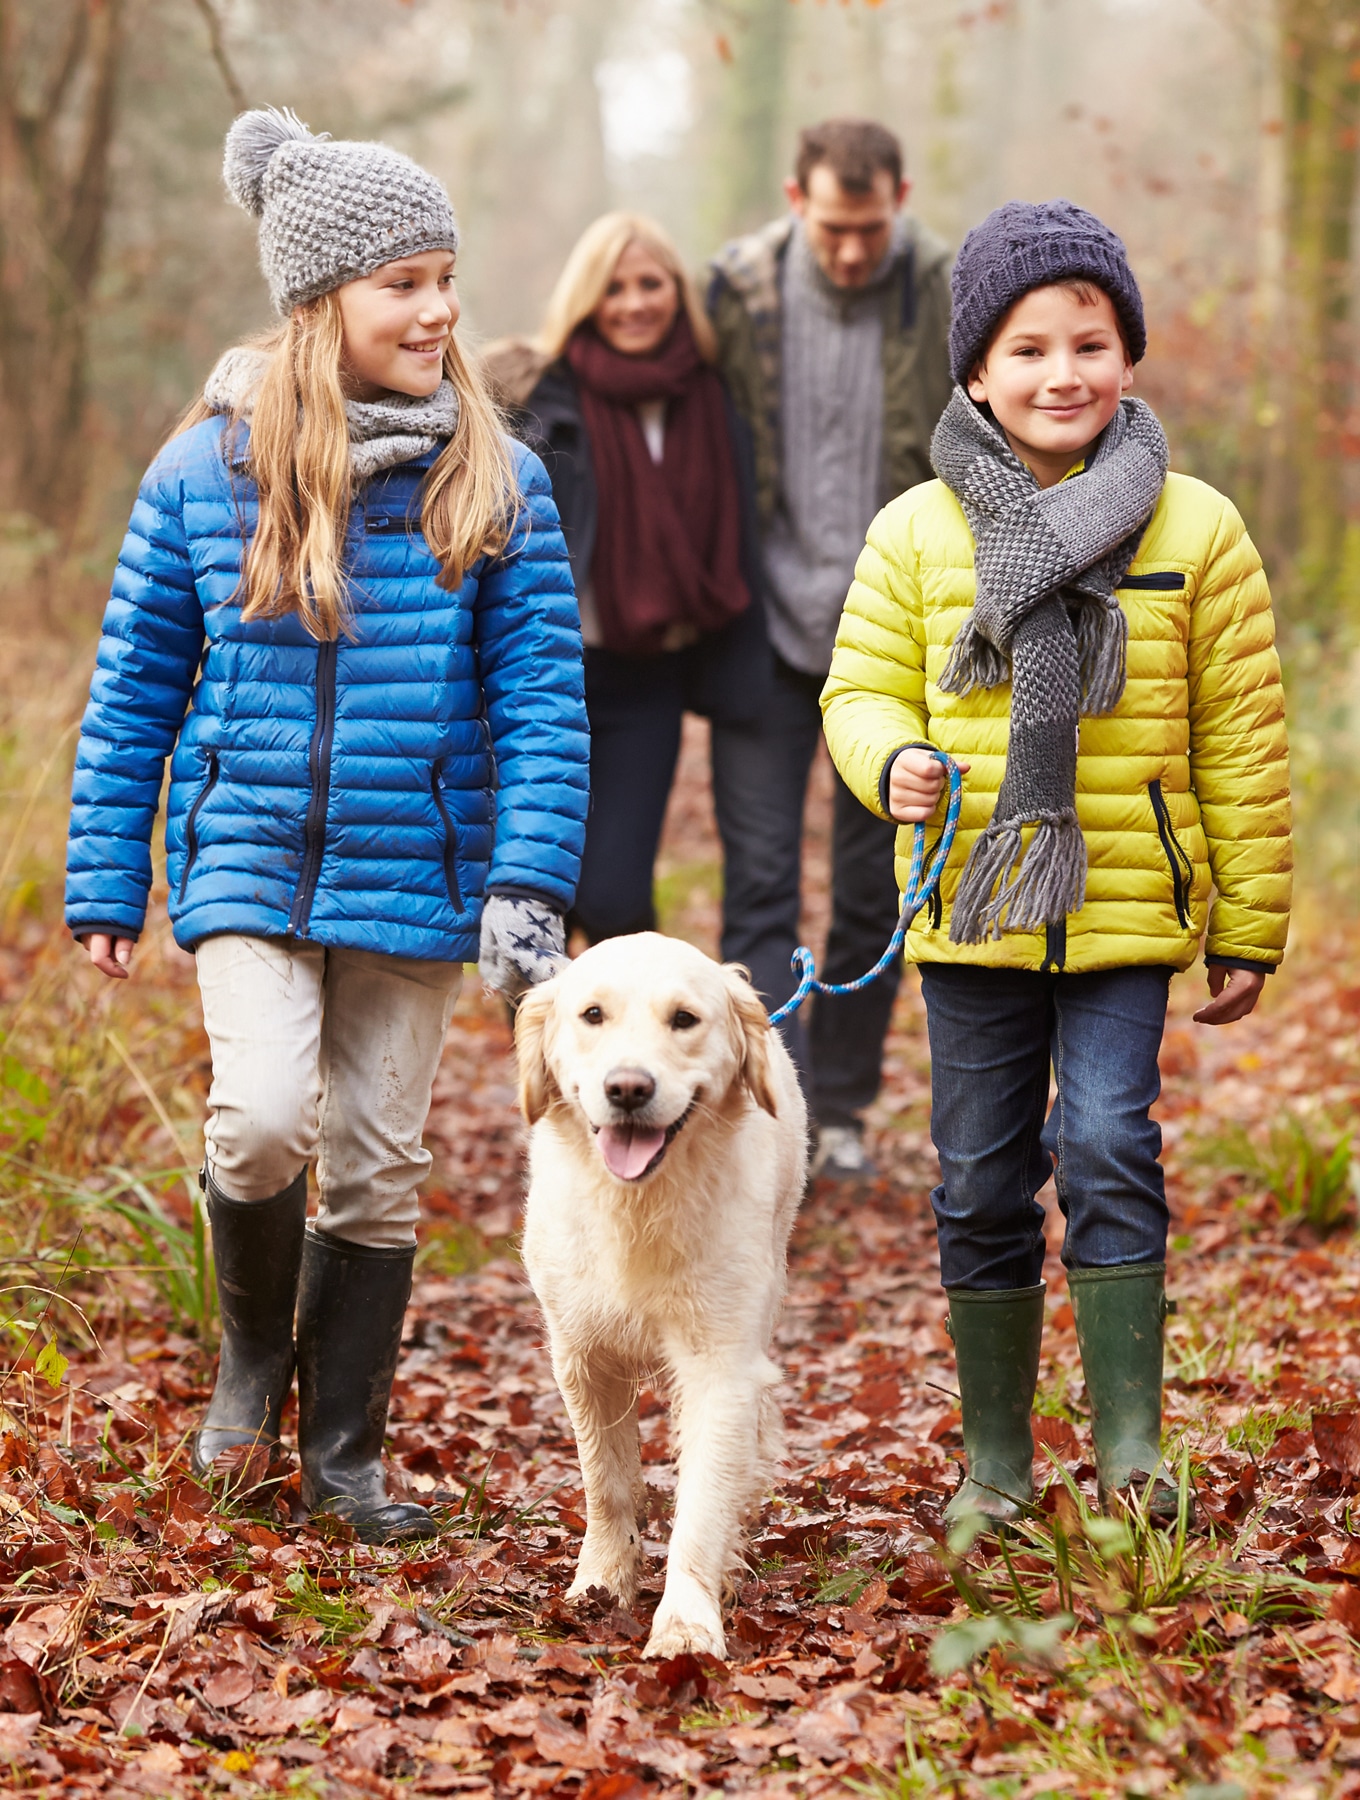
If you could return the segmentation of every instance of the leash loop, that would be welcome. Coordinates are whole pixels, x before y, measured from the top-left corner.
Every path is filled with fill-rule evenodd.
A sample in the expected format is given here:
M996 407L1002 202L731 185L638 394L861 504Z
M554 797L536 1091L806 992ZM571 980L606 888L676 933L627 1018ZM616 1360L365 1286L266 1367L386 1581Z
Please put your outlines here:
M924 821L914 825L909 875L901 912L895 930L881 958L865 975L845 983L825 983L816 976L812 950L800 944L792 954L791 967L799 982L792 997L770 1015L770 1025L777 1026L799 1009L812 992L838 997L862 990L883 974L902 953L905 937L916 915L937 888L955 836L961 804L962 780L958 766L946 753L932 748L929 753L944 767L948 779L949 797L944 825L928 868L924 870L926 831Z

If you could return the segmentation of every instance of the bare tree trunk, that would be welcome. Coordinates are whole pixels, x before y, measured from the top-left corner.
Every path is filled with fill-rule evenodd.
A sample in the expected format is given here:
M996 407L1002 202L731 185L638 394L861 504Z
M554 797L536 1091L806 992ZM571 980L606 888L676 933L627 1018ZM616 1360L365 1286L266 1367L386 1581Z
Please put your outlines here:
M532 9L507 5L504 0L479 0L473 8L475 89L469 106L450 123L464 173L455 193L466 227L462 288L476 323L489 334L535 329L547 292L580 231L611 204L595 73L620 8L620 0L584 0Z
M102 246L108 198L108 167L127 0L0 0L0 510L26 515L43 526L65 531L78 516L87 460L82 434L87 382L88 313Z
M756 227L780 210L779 134L789 48L795 21L791 0L729 0L712 14L723 23L718 39L723 65L718 92L718 121L712 160L710 226L718 238Z
M1257 0L1252 21L1259 132L1256 253L1251 310L1254 374L1251 412L1253 428L1258 435L1259 454L1250 460L1251 479L1243 501L1252 516L1253 532L1271 563L1281 546L1286 502L1282 432L1288 405L1288 377L1279 353L1286 315L1285 267L1286 263L1287 163L1284 117L1283 68L1278 0Z
M1355 332L1351 304L1353 261L1352 225L1357 184L1357 132L1360 126L1360 22L1354 0L1278 0L1285 132L1285 274L1292 349L1286 425L1292 496L1288 534L1297 603L1323 626L1335 602L1345 543L1345 496L1341 458L1345 425L1354 389Z

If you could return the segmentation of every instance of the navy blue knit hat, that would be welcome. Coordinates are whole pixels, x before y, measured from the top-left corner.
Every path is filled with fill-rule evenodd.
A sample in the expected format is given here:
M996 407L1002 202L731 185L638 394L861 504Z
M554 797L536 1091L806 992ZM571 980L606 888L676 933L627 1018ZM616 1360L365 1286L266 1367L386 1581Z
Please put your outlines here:
M1087 279L1107 292L1118 314L1131 360L1136 363L1145 355L1147 339L1141 294L1121 239L1090 212L1062 199L1042 203L1009 202L994 210L966 236L953 267L952 308L949 347L954 381L965 385L999 322L1012 305L1032 289L1066 280Z

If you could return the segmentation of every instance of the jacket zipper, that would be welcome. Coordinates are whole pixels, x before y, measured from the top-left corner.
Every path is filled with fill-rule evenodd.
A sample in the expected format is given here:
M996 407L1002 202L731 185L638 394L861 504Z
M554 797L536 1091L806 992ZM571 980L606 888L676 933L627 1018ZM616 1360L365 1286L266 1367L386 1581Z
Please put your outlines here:
M334 639L322 641L318 646L316 678L316 721L309 748L309 769L311 792L305 821L303 866L290 913L288 930L291 936L305 937L324 856L336 703L338 644Z
M1160 779L1148 782L1149 799L1152 805L1159 835L1171 874L1175 910L1182 928L1189 928L1191 920L1189 895L1193 881L1193 865L1175 837Z
M185 828L186 859L178 892L179 902L184 901L190 874L198 851L197 821L201 809L216 783L219 771L218 754L216 748L209 748L206 753L207 769L205 777L188 813Z
M938 883L931 891L926 902L926 910L928 926L931 930L939 929L942 922L943 906ZM922 865L923 869L928 869L939 844L939 838L927 843L923 852Z
M456 913L462 914L463 904L456 866L457 835L441 785L444 762L442 758L434 763L431 774L431 784L434 801L443 825L444 833L444 849L443 862L446 884L450 901Z

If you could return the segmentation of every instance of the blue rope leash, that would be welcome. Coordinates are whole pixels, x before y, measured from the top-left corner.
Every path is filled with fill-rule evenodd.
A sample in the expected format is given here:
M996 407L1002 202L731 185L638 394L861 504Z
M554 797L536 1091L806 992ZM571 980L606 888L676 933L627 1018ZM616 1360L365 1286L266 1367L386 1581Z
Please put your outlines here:
M794 952L790 964L799 981L793 996L770 1015L770 1025L778 1025L797 1011L812 992L839 997L861 990L881 976L902 953L906 934L916 915L935 890L952 847L960 811L962 784L959 768L949 756L935 749L930 753L945 767L949 786L949 798L944 825L928 869L923 875L926 832L924 823L915 824L909 876L899 920L888 945L879 961L865 975L846 983L828 983L817 979L812 951L801 944Z

